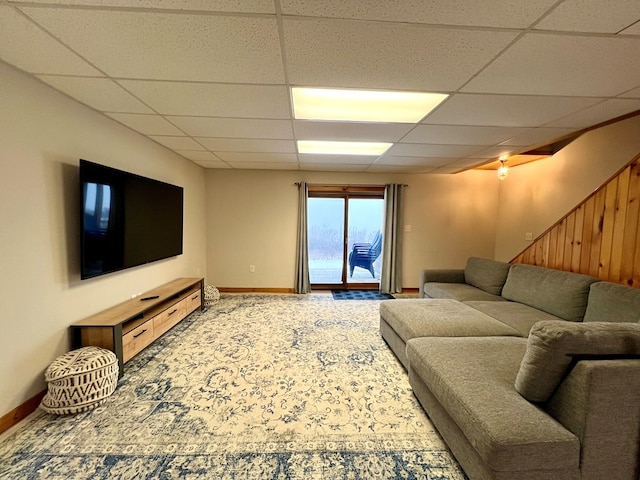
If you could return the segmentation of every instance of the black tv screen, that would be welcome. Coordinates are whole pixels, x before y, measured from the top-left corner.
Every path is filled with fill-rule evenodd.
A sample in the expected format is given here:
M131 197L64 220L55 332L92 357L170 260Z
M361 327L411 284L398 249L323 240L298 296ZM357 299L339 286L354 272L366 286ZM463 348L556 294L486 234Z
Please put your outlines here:
M81 240L81 278L86 279L182 254L183 248L183 189L184 188L80 159Z

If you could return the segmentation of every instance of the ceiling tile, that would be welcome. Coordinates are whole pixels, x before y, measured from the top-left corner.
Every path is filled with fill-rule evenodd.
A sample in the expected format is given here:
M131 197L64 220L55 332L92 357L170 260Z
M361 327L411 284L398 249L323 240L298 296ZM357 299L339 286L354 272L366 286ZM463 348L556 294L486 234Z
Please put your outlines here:
M626 35L640 35L640 21L637 22L621 32L619 33Z
M240 139L218 138L198 137L197 140L208 149L216 153L221 152L260 152L283 153L295 153L295 143L291 140L254 139Z
M87 6L110 7L129 7L141 9L146 8L157 10L160 9L199 11L235 12L240 13L260 13L271 14L275 13L275 7L272 0L243 0L239 2L236 0L217 0L213 2L210 0L181 0L25 0L8 0L12 3L29 4L82 5Z
M289 98L287 88L283 86L238 85L148 81L120 80L119 83L160 113L165 115L258 118L283 119L290 118Z
M162 117L158 115L149 115L120 113L108 113L107 115L125 125L145 135L182 135L185 134Z
M628 113L640 110L640 99L636 100L630 99L610 99L572 115L562 118L550 123L548 126L561 127L585 128L599 124L613 118L624 115Z
M298 166L297 163L286 163L252 162L229 162L229 165L233 168L237 169L268 170L298 170Z
M335 172L345 172L356 173L368 171L367 170L369 166L365 164L342 164L320 163L304 163L299 166L299 170L304 171L312 171Z
M202 161L221 162L221 160L212 153L207 151L182 150L177 149L179 150L175 150L178 154L190 160L195 161Z
M459 160L454 163L449 164L456 167L460 169L475 168L492 162L486 159L469 158Z
M221 159L230 163L248 162L255 163L297 163L298 159L297 154L285 153L246 152L220 152L216 155Z
M176 150L205 150L204 148L192 139L188 137L180 136L157 136L152 135L148 136L155 141L171 149Z
M86 75L99 76L103 74L94 68L80 57L71 51L11 7L0 5L0 59L19 68L32 73L51 74Z
M638 57L640 50L640 38L627 38L593 37L531 33L524 36L465 86L461 91L470 92L478 92L573 96L614 96L640 85L640 62L629 60Z
M501 143L501 145L508 146L529 146L538 145L546 142L549 143L559 138L572 133L575 132L575 128L535 128L513 137Z
M281 0L282 14L293 15L357 19L448 25L484 26L526 28L556 2L556 0L538 0L534 2L527 0L493 0L489 2L470 2L466 0L407 0L391 2L365 2L361 1L339 2L332 0Z
M479 127L463 126L441 125L418 125L415 129L408 134L403 140L403 142L410 143L476 145L494 145L521 133L527 129L514 127Z
M327 122L317 121L295 120L295 128L297 139L310 140L358 141L395 142L401 138L415 126L413 124L384 123L386 124L372 123L340 122Z
M451 163L452 159L450 158L417 157L399 156L386 155L379 158L374 165L398 166L402 165L415 167L416 166L429 167L433 168Z
M452 174L459 173L464 168L460 168L457 164L453 164L445 166L434 169L429 172L431 174Z
M543 125L556 119L577 112L602 100L595 98L541 97L533 96L456 94L448 100L436 111L426 118L424 124L455 124L520 127L535 127Z
M350 155L334 155L312 154L298 154L300 163L321 164L352 165L366 165L374 163L378 157L374 156Z
M453 158L457 157L468 156L482 149L482 146L454 145L415 144L399 143L387 150L387 154L394 156L430 157L449 157Z
M484 159L497 159L502 156L506 155L507 156L521 149L521 147L515 146L509 146L506 145L502 146L496 146L480 151L468 156L470 160L477 160L479 164Z
M538 29L581 32L608 33L616 33L623 30L636 21L640 20L640 10L637 0L623 1L579 0L565 0L539 23L534 27Z
M286 55L290 82L297 85L308 86L408 89L431 91L455 91L511 41L515 38L516 32L500 32L436 28L403 24L373 23L339 20L284 18L284 38L287 49Z
M38 78L55 88L67 94L81 102L103 112L154 113L151 109L116 83L109 79L103 78L75 77L44 75L38 75Z
M231 168L230 166L225 163L220 161L210 160L195 160L194 162L199 165L205 168L229 169Z
M247 138L293 139L293 132L290 120L272 120L248 119L196 117L174 116L170 116L166 118L176 125L189 135L204 137Z
M624 93L620 95L620 97L631 98L640 98L640 87L634 89Z
M420 166L394 165L395 166L388 165L384 165L374 164L369 167L366 171L370 173L414 173L412 174L428 173L434 170L434 167Z
M66 9L23 7L23 11L89 61L112 77L127 78L254 83L284 83L284 75L277 27L275 18L236 16L195 15L130 11L112 11L89 9Z

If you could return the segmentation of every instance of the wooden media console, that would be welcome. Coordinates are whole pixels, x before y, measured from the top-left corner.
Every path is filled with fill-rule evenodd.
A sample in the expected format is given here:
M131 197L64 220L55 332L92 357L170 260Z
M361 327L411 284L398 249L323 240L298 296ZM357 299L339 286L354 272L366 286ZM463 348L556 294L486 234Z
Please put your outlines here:
M204 304L204 278L180 278L144 293L139 296L72 324L70 327L73 350L84 346L99 346L112 351L116 354L119 364L119 376L123 375L125 363L198 308L202 311Z

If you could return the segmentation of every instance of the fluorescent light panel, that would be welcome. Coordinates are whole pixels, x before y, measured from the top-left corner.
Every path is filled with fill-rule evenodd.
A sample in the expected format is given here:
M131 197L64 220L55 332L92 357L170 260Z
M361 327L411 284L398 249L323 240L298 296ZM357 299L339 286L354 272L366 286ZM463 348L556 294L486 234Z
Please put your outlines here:
M381 155L393 145L392 143L366 142L353 142L331 141L316 141L298 140L298 153L317 154L331 154L352 155L375 156Z
M389 91L373 91L291 87L295 119L344 121L394 123L417 123L445 99L449 95L432 93Z

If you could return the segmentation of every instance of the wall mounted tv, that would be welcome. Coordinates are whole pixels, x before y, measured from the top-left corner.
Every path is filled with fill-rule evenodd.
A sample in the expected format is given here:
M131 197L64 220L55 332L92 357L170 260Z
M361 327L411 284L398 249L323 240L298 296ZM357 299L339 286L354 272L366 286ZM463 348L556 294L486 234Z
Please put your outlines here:
M86 279L183 254L183 188L81 159L80 164L81 262L81 278Z

